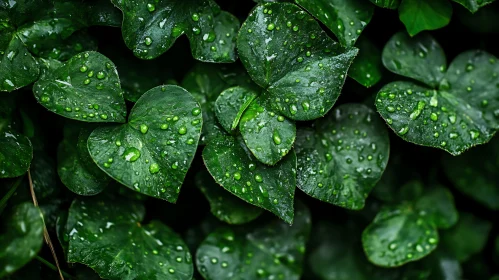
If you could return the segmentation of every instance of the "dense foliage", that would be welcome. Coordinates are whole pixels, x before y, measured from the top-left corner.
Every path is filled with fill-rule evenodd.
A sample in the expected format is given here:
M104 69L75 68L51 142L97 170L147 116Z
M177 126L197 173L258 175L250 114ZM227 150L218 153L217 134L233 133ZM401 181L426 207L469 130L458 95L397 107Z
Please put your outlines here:
M499 279L499 141L494 136L499 128L499 0L240 0L0 0L0 279L274 279L371 280L410 279Z

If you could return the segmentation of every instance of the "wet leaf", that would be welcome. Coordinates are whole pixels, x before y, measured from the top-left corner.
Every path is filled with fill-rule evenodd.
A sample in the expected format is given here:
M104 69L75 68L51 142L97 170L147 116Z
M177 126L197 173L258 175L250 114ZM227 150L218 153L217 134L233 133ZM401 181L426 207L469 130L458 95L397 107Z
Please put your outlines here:
M101 127L94 130L88 140L88 147L90 154L94 161L103 171L120 183L138 192L174 203L177 199L182 183L195 154L201 131L202 123L201 109L190 93L178 86L168 85L153 88L142 95L132 109L127 124Z
M275 219L267 223L261 224L256 227L250 226L237 228L223 227L212 232L200 245L196 253L196 263L199 271L205 279L210 280L271 278L293 280L297 280L301 277L305 246L309 236L311 223L309 210L302 203L297 203L296 217L293 225L289 226L281 221Z
M26 202L15 206L10 212L8 217L4 217L1 227L0 234L0 278L8 275L27 264L31 259L35 257L38 252L41 248L43 243L43 217L41 211L30 202Z
M433 30L441 28L448 24L452 15L452 4L447 0L402 0L399 9L399 17L406 27L408 33L413 36L424 30Z
M297 186L311 197L349 209L358 210L364 207L365 200L371 190L382 176L387 164L390 150L388 134L381 121L371 109L364 105L358 104L346 104L338 107L323 119L317 120L315 124L315 130L305 128L298 130L295 147L298 161Z
M210 204L211 212L215 217L224 222L231 224L243 224L251 221L257 218L262 214L263 210L262 208L256 207L244 201L225 190L215 182L208 172L202 171L196 175L196 185L204 194Z
M400 0L370 0L370 2L380 7L384 8L393 9L397 9L400 3Z
M328 37L315 20L296 5L288 3L269 3L258 5L250 14L239 31L237 43L238 51L242 62L249 74L256 83L268 91L270 102L278 112L293 120L308 120L315 119L324 115L330 110L341 92L348 70L358 50L354 48L343 50L339 44Z
M369 40L365 37L361 37L357 42L356 47L360 48L359 49L359 55L355 59L352 64L349 70L348 75L356 81L362 85L368 88L378 83L382 76L382 72L383 70L381 60L381 51Z
M453 1L460 4L470 11L472 13L473 13L477 12L480 8L491 3L495 1L496 0L451 0Z
M76 198L70 206L66 229L69 234L67 261L85 264L93 269L102 277L106 279L192 279L193 269L191 255L187 247L180 237L168 227L155 219L147 224L141 224L145 213L144 207L136 202L124 200L100 199L84 200Z
M415 203L415 209L423 209L424 213L419 213L423 216L435 225L438 229L447 229L455 225L458 220L458 213L455 207L453 197L449 190L440 186L436 186L428 190L426 190L424 195Z
M25 136L7 128L7 129L0 130L0 178L8 178L20 176L28 170L33 156L33 148L29 139Z
M230 88L221 92L215 102L215 112L218 120L220 124L226 131L230 133L237 128L240 119L246 109L250 104L257 96L257 93L249 89L244 88L239 86Z
M273 213L291 225L293 221L293 204L296 181L296 157L293 151L290 153L274 166L268 166L258 161L247 149L242 140L231 137L219 137L208 144L203 151L203 160L208 170L218 184L238 197L249 203L265 209Z
M193 57L198 60L208 62L232 62L236 60L235 45L235 39L239 24L238 19L229 13L221 10L219 6L212 0L192 0L180 2L171 0L156 2L146 1L115 0L111 1L123 12L123 21L122 32L125 43L134 53L138 57L144 59L153 59L164 53L170 48L178 37L185 33L189 39Z

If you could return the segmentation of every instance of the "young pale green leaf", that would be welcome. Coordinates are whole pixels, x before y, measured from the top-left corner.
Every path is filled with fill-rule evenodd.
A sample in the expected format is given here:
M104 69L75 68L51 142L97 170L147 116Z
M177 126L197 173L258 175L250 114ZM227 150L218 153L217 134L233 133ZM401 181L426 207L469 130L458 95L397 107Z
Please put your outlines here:
M426 33L421 34L413 38L409 37L405 32L400 32L392 36L383 49L382 57L382 61L385 67L392 72L397 74L417 80L430 86L436 88L444 76L447 65L444 51L435 39Z
M58 156L58 164L57 171L61 180L66 187L73 192L80 195L94 195L103 191L110 181L110 177L98 168L90 156L87 146L87 141L92 130L84 128L82 129L76 129L77 134L73 137L66 135L62 142L59 144L57 158Z
M370 0L370 2L380 7L390 9L397 9L400 3L400 0Z
M0 130L0 178L8 178L20 176L28 170L33 156L33 148L29 139L23 135L8 129Z
M451 253L461 262L465 262L473 255L482 251L486 244L488 239L489 233L493 225L488 221L477 217L469 213L461 213L459 221L455 227L442 233L442 241L447 250Z
M257 227L251 226L240 228L232 228L226 227L220 228L211 233L199 246L196 253L197 265L199 271L205 280L256 279L260 278L273 279L299 280L301 275L306 243L309 237L311 222L309 210L301 203L296 204L296 216L292 227L278 220L273 220Z
M433 30L441 28L447 25L450 21L453 9L451 3L447 0L402 0L399 9L399 17L405 26L409 34L413 36L424 30Z
M460 4L470 11L472 13L473 13L477 12L480 8L491 3L495 1L496 0L451 0L453 1Z
M499 168L499 163L496 158L499 158L499 137L494 137L489 144L477 147L457 157L448 155L443 158L443 168L449 179L459 191L481 203L492 210L499 210L499 188L496 186L499 181L499 175L497 171Z
M218 184L245 201L249 203L265 209L273 213L291 225L294 217L293 207L294 194L296 185L296 156L293 150L277 164L273 166L268 166L258 161L247 149L241 138L225 137L217 137L205 147L202 154L204 162L208 170Z
M144 194L166 200L173 203L177 200L183 180L195 154L201 131L202 123L201 109L190 93L178 86L168 85L154 88L143 94L132 109L127 124L101 127L94 130L88 140L88 147L90 154L94 161L101 169L117 181L130 188Z
M458 220L458 212L454 204L454 200L452 195L448 189L438 186L436 187L425 191L423 196L415 203L414 208L420 211L420 215L424 216L428 220L435 225L434 226L440 229L447 229L453 226Z
M382 122L371 109L364 105L358 104L346 104L340 106L330 113L326 118L316 121L315 130L305 128L298 130L295 147L298 161L297 186L309 195L326 202L350 209L357 210L362 209L369 193L381 177L388 161L390 148L388 134Z
M108 58L97 52L85 52L77 55L72 58L62 66L51 71L51 69L38 80L33 87L34 96L40 104L49 110L64 117L81 121L92 122L125 122L126 118L126 108L119 80L118 74L114 65Z
M209 202L212 214L221 221L231 224L243 224L252 221L261 215L264 209L249 204L235 196L225 190L215 182L208 172L202 171L196 175L196 185L203 193Z
M431 222L419 213L415 213L409 204L403 204L395 207L385 207L377 214L373 222L366 228L362 234L362 241L365 253L370 261L378 266L389 267L395 267L400 266L406 263L418 260L430 254L436 247L439 240L438 232Z
M274 165L290 152L296 137L296 126L294 122L274 112L271 107L262 96L254 100L242 116L239 127L242 136L247 147L259 161L268 165Z
M277 111L293 120L311 120L325 115L332 107L339 95L346 78L348 69L358 51L355 47L344 51L338 43L329 38L314 19L296 5L288 3L269 3L258 5L250 14L239 31L237 43L238 51L242 62L249 74L256 83L267 90L270 102Z
M219 95L214 104L215 108L215 113L220 124L227 132L231 133L235 129L236 129L240 119L246 109L250 104L257 96L258 94L251 90L239 86L231 88L225 90Z
M10 34L11 37L8 45L3 46L3 42L0 46L0 92L5 91L10 92L30 84L38 78L40 70L39 69L38 63L28 50L24 44L16 33L7 33L6 35L0 35L1 36L6 36Z
M192 0L179 2L172 0L154 2L142 0L138 1L124 0L111 0L123 13L122 35L126 44L134 53L138 57L144 59L153 59L167 51L179 36L186 34L190 41L193 57L201 61L212 62L234 62L237 57L235 51L235 43L236 33L239 27L239 20L229 13L221 10L214 0Z
M67 255L67 261L85 264L96 271L103 279L118 279L122 280L141 279L158 279L187 280L192 279L193 269L191 255L187 247L180 237L171 229L158 221L154 220L147 224L141 224L146 210L142 205L132 201L105 199L95 199L89 200L75 199L71 205L65 231L69 233L69 239Z
M368 88L378 83L382 76L383 67L381 61L381 52L370 40L365 37L361 37L357 42L356 47L360 48L359 49L359 54L354 60L348 72L348 76L352 78L359 83L364 86Z
M41 248L43 243L43 230L44 226L43 217L40 209L29 202L17 205L13 208L9 217L2 221L0 233L0 278L8 275L27 264L31 259L35 257L38 252Z
M374 12L374 6L364 0L296 0L294 1L303 7L326 26L335 34L339 41L344 46L349 47L353 46L363 30L371 20Z

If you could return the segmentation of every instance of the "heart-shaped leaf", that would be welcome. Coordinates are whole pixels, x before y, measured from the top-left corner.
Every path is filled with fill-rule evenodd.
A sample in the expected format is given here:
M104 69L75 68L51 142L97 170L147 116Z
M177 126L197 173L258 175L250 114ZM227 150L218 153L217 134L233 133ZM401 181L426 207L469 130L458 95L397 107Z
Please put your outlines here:
M400 19L404 24L409 34L413 36L424 30L433 30L441 28L447 25L450 21L452 14L452 4L447 0L402 0L398 10Z
M474 148L474 149L463 154L458 157L448 155L443 158L443 168L449 179L459 191L472 198L493 210L499 210L499 189L496 182L499 182L499 175L497 171L499 168L499 163L496 158L499 158L499 138L495 137L488 144Z
M390 9L397 9L400 3L400 0L370 0L370 2L380 7Z
M28 170L33 156L33 148L29 139L25 136L8 129L0 130L0 178L7 178L20 176Z
M88 148L91 156L100 168L114 179L126 186L141 193L169 201L173 203L176 201L185 176L195 154L201 131L202 123L201 109L190 93L180 87L172 85L154 87L142 95L132 109L126 124L113 126L101 127L93 131L88 140Z
M180 237L168 227L158 221L154 220L147 224L141 224L144 217L145 211L143 206L133 201L105 199L97 199L87 200L75 199L71 205L65 231L69 232L69 244L67 258L68 262L75 262L84 264L95 270L104 279L163 279L188 280L192 279L193 269L191 255L187 247Z
M309 237L311 223L309 210L302 204L297 202L296 209L296 216L294 224L290 226L278 220L273 220L257 227L251 226L240 228L233 228L225 227L217 229L206 238L197 249L196 256L198 269L204 279L211 280L240 279L256 279L260 278L275 279L298 280L301 275L306 243Z
M400 32L392 36L383 49L382 57L382 61L385 67L392 72L400 75L414 79L433 87L437 87L444 76L447 65L445 54L443 50L436 40L428 34L424 33L412 38L408 36L405 32Z
M471 147L488 142L499 128L499 89L496 85L499 71L499 64L494 56L482 51L468 51L456 57L441 80L438 90L423 87L410 82L394 82L384 86L378 93L376 100L376 106L379 112L388 124L402 139L420 145L440 148L454 155L458 155ZM412 44L419 44L417 40L412 40Z
M274 165L290 152L296 137L296 126L294 122L289 120L281 115L274 112L269 104L261 96L253 101L243 115L239 126L241 134L247 147L258 160L268 165Z
M294 120L311 120L325 115L331 108L340 94L349 67L357 53L358 49L343 50L338 43L329 38L314 19L296 5L288 3L268 3L258 5L250 14L239 31L237 43L238 51L242 62L249 74L256 83L268 91L272 106L282 114Z
M364 86L369 88L379 82L382 76L383 67L381 61L381 51L369 40L365 37L361 37L357 42L356 47L360 48L359 49L359 55L355 59L352 64L348 72L348 76L352 78L359 83Z
M67 118L89 122L125 122L126 114L126 108L116 68L110 60L101 54L96 52L87 52L76 55L62 66L56 69L50 69L34 84L33 91L38 102L47 109Z
M472 13L473 13L477 12L480 8L491 3L495 1L496 0L451 0L453 1L460 4L470 11Z
M363 30L371 20L374 12L374 6L364 0L296 0L294 1L303 7L326 26L335 34L339 41L344 46L349 47L353 46Z
M218 184L245 201L249 203L265 209L273 213L291 225L293 221L293 207L294 195L296 184L296 157L293 150L275 166L268 166L258 161L247 149L242 140L231 137L218 137L209 143L203 150L203 160L208 170Z
M237 57L234 49L236 33L239 27L239 20L229 13L221 10L214 0L192 0L180 2L172 0L154 2L142 0L138 1L124 0L111 0L122 11L124 16L122 30L123 37L126 44L134 53L138 57L144 59L153 59L167 51L179 36L186 34L190 41L193 57L201 61L212 62L234 62Z
M87 141L92 130L87 128L79 129L79 127L73 128L68 126L66 130L75 130L74 135L70 135L65 131L65 136L63 140L59 145L58 150L58 166L57 170L61 180L66 187L73 192L80 195L94 195L103 191L110 181L111 178L97 167L90 156L87 146Z
M251 221L262 215L263 209L252 205L229 193L216 183L207 171L202 171L196 175L196 185L204 194L210 204L211 212L215 217L224 222L231 224L243 224Z
M32 203L27 202L18 205L13 208L9 217L2 222L0 233L0 278L8 275L27 264L33 258L34 258L43 245L43 231L44 225L42 213L39 208L34 206Z
M216 100L215 105L215 112L218 120L220 124L227 132L231 133L235 129L236 129L240 119L246 109L250 104L257 96L257 93L249 89L244 88L239 86L225 90L220 94Z
M350 209L357 210L362 209L369 193L381 177L387 165L390 150L388 134L382 122L371 109L364 105L358 104L346 104L338 107L324 118L316 121L314 130L308 128L298 129L295 147L298 161L297 186L309 195L326 202Z
M410 204L404 204L394 207L385 207L377 214L374 220L364 231L362 235L362 241L365 253L370 261L379 266L390 267L394 267L423 258L435 249L439 240L438 233L435 227L429 221L413 210Z

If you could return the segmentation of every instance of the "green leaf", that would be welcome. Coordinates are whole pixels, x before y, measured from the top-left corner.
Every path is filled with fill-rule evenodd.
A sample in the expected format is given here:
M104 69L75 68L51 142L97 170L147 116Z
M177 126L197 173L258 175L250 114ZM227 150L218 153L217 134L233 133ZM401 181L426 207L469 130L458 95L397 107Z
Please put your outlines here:
M477 12L480 8L491 3L495 1L496 0L451 0L453 1L460 4L470 11L472 13L473 13Z
M240 131L246 145L255 157L259 161L268 165L274 165L290 152L296 137L296 127L295 123L273 111L270 106L261 96L253 101L243 115L239 125Z
M134 53L138 57L144 59L153 59L167 51L173 44L178 37L184 34L189 38L193 57L198 60L209 62L234 62L237 57L235 51L235 39L239 24L238 19L229 13L221 10L219 6L212 0L192 0L180 2L169 0L152 3L151 1L111 0L122 11L124 16L122 30L123 37L126 44Z
M370 2L380 7L384 8L393 9L397 9L400 3L400 0L370 0Z
M269 3L258 5L250 14L239 31L237 43L238 51L242 62L249 74L256 83L268 91L268 96L272 105L277 111L293 120L311 120L325 115L331 108L340 94L349 68L358 51L355 47L344 51L338 43L329 38L314 19L294 4L286 3Z
M309 236L311 224L309 211L302 203L296 203L296 217L293 225L290 226L276 219L262 225L237 228L222 227L214 231L201 243L196 252L198 269L204 279L211 280L240 279L256 279L261 278L274 279L298 280L301 276L306 243Z
M49 110L64 117L77 120L89 122L125 122L126 114L126 108L116 68L110 60L98 52L87 52L76 55L62 66L43 75L34 85L33 90L35 97L40 104Z
M231 224L243 224L251 221L262 215L263 209L247 203L226 191L214 181L208 172L202 171L196 175L196 185L203 193L207 199L210 205L211 212L215 217L224 222Z
M438 186L428 190L426 190L424 194L415 204L415 209L421 209L424 213L425 218L431 221L437 228L442 229L447 229L453 226L458 220L458 213L455 207L453 196L448 189Z
M452 14L452 4L447 0L402 0L402 1L399 7L399 17L405 26L409 34L413 36L424 30L433 30L441 28L447 25L450 21Z
M94 195L103 191L110 181L110 177L98 168L90 156L87 146L87 141L92 130L87 128L80 129L76 127L76 135L72 136L67 134L66 132L63 141L59 144L57 158L58 156L58 166L57 170L61 180L66 187L73 192L80 195ZM70 126L65 129L72 129Z
M0 277L3 277L17 270L27 264L31 259L35 257L38 252L41 248L43 243L43 229L44 227L42 214L39 208L35 207L32 203L27 202L18 205L13 208L8 218L2 222L0 234Z
M0 130L0 178L7 178L20 176L28 170L33 156L33 148L29 139L25 136L7 128L7 129Z
M145 211L143 206L133 201L105 199L82 200L77 198L70 206L66 229L69 234L69 244L67 258L67 262L75 262L84 264L95 270L104 279L192 279L193 269L191 255L187 247L180 237L168 227L158 221L154 220L147 224L141 224L144 217Z
M72 57L84 51L97 51L97 41L86 32L76 32L66 39L59 41L57 40L49 41L53 44L44 44L43 46L35 45L38 48L30 48L30 51L38 57L48 59L50 58L55 59L62 61L68 60Z
M338 107L323 119L317 120L315 124L315 131L308 128L298 129L295 147L298 161L297 186L311 197L349 209L358 210L363 208L367 197L369 193L381 177L388 161L390 148L388 134L381 121L373 110L364 105L358 104L346 104Z
M5 91L10 92L30 84L37 79L40 71L39 70L38 63L28 50L24 44L16 33L12 33L10 41L6 46L0 46L0 77L2 77L0 83L0 92Z
M102 127L95 129L88 139L88 148L91 156L100 168L110 176L122 184L141 193L174 203L177 199L182 183L195 154L202 127L202 118L199 106L190 93L178 86L169 85L156 87L146 92L137 102L132 109L127 124Z
M419 213L415 213L408 203L393 207L385 207L377 214L374 220L364 231L362 235L362 241L365 253L370 261L376 265L386 267L395 267L400 266L406 263L418 260L424 257L430 253L436 248L439 238L436 228L423 216Z
M356 47L360 48L359 49L359 54L354 60L348 72L348 76L352 78L359 83L367 88L371 87L379 82L382 76L383 70L381 59L381 52L370 40L365 37L361 37L357 42Z
M443 149L453 155L458 155L474 146L488 142L499 127L499 90L496 86L499 69L499 64L494 56L482 51L467 51L457 56L451 64L440 83L438 91L423 87L410 82L394 82L384 86L378 93L376 100L376 107L381 115L389 125L402 139L416 144ZM417 40L412 42L417 45Z
M392 72L397 74L417 80L430 86L436 88L444 76L447 65L444 51L435 39L426 33L421 34L413 38L409 37L405 32L400 32L393 35L383 49L382 57L382 61L385 67Z
M462 213L458 223L452 229L442 232L442 238L443 246L461 262L466 262L472 255L477 254L483 250L487 242L489 233L492 227L490 222L477 217L469 213Z
M230 133L237 128L240 119L246 109L250 104L257 96L257 93L251 90L239 86L227 89L220 93L214 104L215 108L215 113L220 124L226 131Z
M293 203L296 184L296 157L294 152L290 153L274 166L268 166L261 163L248 151L242 140L231 137L219 137L210 142L204 149L202 154L204 162L208 170L218 184L238 197L249 203L265 209L273 213L291 225L293 221Z
M499 181L499 175L497 171L499 168L499 163L497 159L499 158L499 138L495 137L488 144L474 148L474 149L463 154L458 157L448 155L443 158L443 169L449 179L459 191L481 203L492 210L499 210L499 188L496 186Z
M294 1L303 7L326 26L335 34L339 41L344 46L349 47L353 46L363 30L371 20L374 12L374 6L364 0L296 0Z

